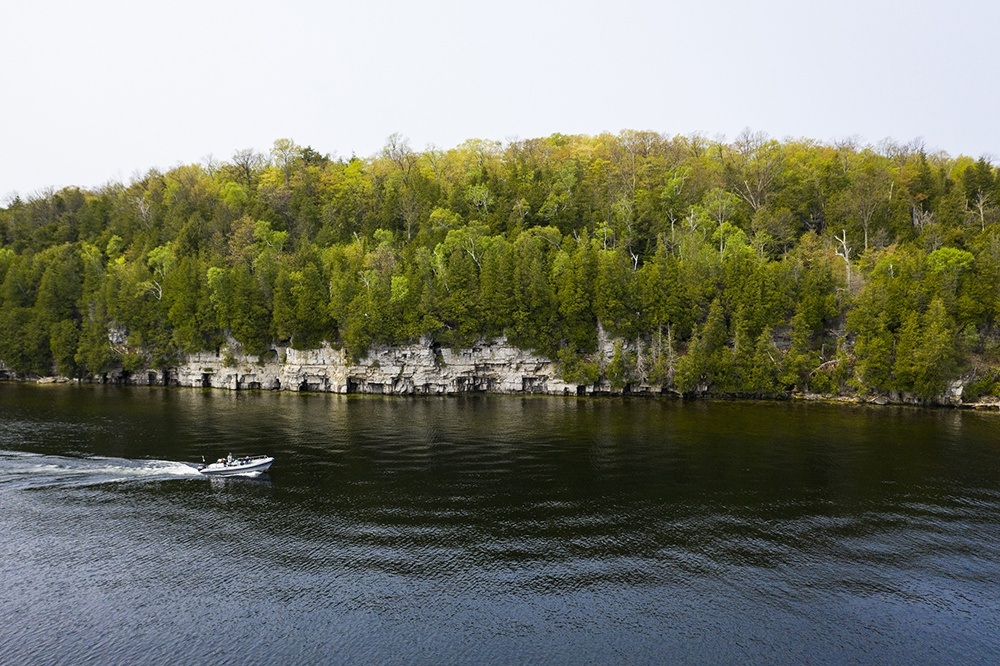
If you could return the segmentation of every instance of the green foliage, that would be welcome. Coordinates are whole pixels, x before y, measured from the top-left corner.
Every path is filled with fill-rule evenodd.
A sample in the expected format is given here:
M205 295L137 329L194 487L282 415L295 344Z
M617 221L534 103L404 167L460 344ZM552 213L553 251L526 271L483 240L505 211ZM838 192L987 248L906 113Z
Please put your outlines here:
M927 311L919 316L914 312L909 315L900 330L894 369L897 386L900 390L913 393L921 398L929 399L941 394L954 374L957 356L952 322L940 299L934 299Z
M757 338L749 364L743 368L743 379L739 388L743 391L759 397L770 397L780 393L777 377L778 377L779 365L776 359L778 352L773 343L771 329L764 329Z
M614 344L612 356L605 370L605 375L612 388L616 390L621 390L636 379L635 367L636 361L635 354L625 350L621 340L617 340Z
M588 385L595 384L600 378L600 369L597 363L575 352L569 346L559 350L556 359L559 364L560 375L564 381L581 385Z
M71 320L63 320L55 324L51 329L50 345L55 365L56 373L63 376L75 376L79 370L75 357L79 344L80 333L76 323Z
M328 342L359 358L372 346L425 339L452 346L505 336L516 345L553 356L567 381L590 385L604 378L617 388L640 383L680 391L770 396L792 391L900 393L931 399L960 377L1000 377L1000 360L985 341L1000 338L1000 178L989 160L926 154L918 147L883 144L876 148L777 140L746 131L730 143L629 130L616 135L547 137L506 143L472 140L451 149L414 152L398 134L373 158L333 159L279 138L267 154L245 149L211 171L192 164L91 191L70 188L12 201L0 211L0 359L19 372L100 375L116 367L167 365L186 353L219 347L229 338L256 354L276 344L308 349ZM599 342L602 332L611 339L610 362L600 367ZM978 379L969 394L996 391L996 382Z
M728 333L721 301L717 298L711 305L706 322L693 336L686 354L679 360L675 382L678 390L683 393L710 391L714 385L725 382L725 373L730 367L725 358Z

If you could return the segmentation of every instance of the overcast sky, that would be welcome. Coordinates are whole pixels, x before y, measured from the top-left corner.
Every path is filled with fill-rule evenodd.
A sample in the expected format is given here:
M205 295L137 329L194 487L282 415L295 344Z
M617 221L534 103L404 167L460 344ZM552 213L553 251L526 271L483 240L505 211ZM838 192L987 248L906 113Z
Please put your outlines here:
M904 142L921 137L928 149L975 156L1000 157L1000 90L996 50L1000 4L991 0L821 0L430 1L180 0L153 3L142 0L33 0L4 3L0 16L0 200L69 185L91 187L206 159L229 160L235 150L250 147L266 152L276 138L287 137L331 156L374 155L394 131L408 138L413 149L452 147L471 137L498 140L631 129L732 138L746 127L778 138L807 137L827 142L853 136L868 144L889 137Z

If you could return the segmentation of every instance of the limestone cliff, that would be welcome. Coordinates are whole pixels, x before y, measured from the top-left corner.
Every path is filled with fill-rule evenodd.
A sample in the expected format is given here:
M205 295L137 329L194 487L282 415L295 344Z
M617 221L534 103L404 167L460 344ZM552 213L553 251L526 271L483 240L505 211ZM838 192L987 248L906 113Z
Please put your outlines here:
M108 378L121 383L217 388L236 390L253 389L353 393L396 394L451 394L472 392L568 394L573 395L602 392L602 386L580 386L559 380L555 363L548 359L517 348L500 340L468 348L448 349L426 342L401 346L375 346L362 360L350 362L343 351L325 345L319 349L304 350L276 347L263 357L240 353L235 345L216 352L203 352L189 356L183 363L165 370L123 374Z
M639 383L616 390L607 380L592 384L569 383L560 378L556 362L510 345L503 338L453 350L425 340L411 345L372 347L365 358L352 362L343 351L324 344L320 349L302 350L276 346L263 356L244 354L235 341L217 351L192 354L174 367L128 372L119 369L87 381L135 385L155 385L246 390L271 390L409 395L442 395L481 392L516 394L534 393L556 395L662 394L662 387ZM792 394L786 396L794 399L953 406L997 409L1000 403L995 397L979 398L972 402L963 401L964 381L954 381L944 394L932 400L922 400L910 395L895 392L873 396ZM0 361L0 380L58 381L63 378L38 378L32 375L20 376ZM612 355L613 343L600 336L598 356L606 365Z

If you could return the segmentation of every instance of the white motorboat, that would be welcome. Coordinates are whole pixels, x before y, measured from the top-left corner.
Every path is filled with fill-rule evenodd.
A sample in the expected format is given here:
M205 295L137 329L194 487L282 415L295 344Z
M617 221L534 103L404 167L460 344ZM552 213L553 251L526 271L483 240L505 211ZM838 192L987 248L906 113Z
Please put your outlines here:
M225 458L220 458L217 462L205 465L198 465L198 471L202 474L208 476L247 476L256 477L266 472L274 461L273 457L262 455L235 457L230 454Z

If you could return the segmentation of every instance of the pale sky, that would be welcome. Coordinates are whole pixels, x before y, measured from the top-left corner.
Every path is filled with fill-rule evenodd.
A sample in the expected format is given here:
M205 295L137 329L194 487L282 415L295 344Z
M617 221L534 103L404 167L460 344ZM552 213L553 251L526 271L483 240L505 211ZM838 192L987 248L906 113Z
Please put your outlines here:
M332 156L373 156L396 131L415 149L453 147L470 138L500 140L633 129L731 139L746 127L780 139L806 137L828 142L854 136L864 143L921 138L929 150L1000 158L1000 88L996 50L1000 21L1000 4L991 0L804 0L428 1L184 0L149 2L142 0L9 0L0 9L0 206L15 192L29 196L49 187L91 187L212 157L226 162L241 147L266 151L282 136Z

